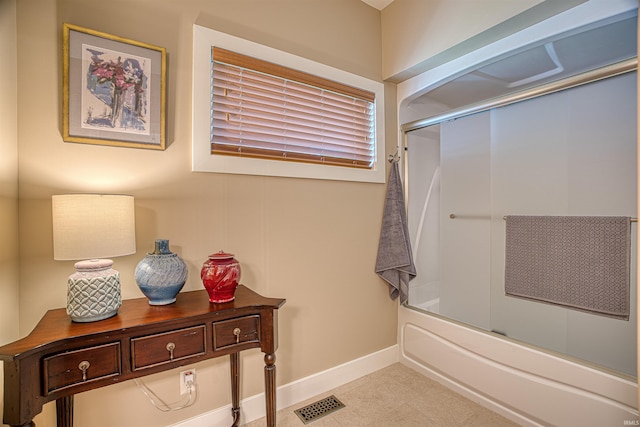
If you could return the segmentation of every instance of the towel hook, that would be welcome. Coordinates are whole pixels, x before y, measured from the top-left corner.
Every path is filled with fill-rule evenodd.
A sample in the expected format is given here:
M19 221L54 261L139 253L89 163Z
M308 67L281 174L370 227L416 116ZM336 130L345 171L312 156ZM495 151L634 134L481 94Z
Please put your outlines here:
M395 154L390 154L388 157L389 164L390 163L397 162L401 159L400 158L397 148Z

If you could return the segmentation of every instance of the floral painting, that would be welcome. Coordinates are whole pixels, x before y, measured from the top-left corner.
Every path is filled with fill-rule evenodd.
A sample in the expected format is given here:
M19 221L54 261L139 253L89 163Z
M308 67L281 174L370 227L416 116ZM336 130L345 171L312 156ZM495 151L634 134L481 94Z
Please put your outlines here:
M166 49L159 47L64 23L63 28L64 64L63 141L70 142L165 150Z
M108 131L113 130L125 130L136 133L149 134L148 88L150 77L149 65L151 61L147 58L137 57L89 45L83 45L83 61L85 69L83 75L85 79L82 101L82 128L97 128Z

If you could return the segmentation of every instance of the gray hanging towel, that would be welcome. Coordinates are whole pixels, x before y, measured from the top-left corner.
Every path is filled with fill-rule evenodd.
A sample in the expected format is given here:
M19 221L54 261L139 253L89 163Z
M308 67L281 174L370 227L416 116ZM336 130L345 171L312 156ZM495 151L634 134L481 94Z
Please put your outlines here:
M506 216L505 280L505 295L558 305L591 313L625 320L629 320L630 288L630 217L547 216Z
M402 183L400 177L398 162L393 160L388 184L383 214L375 271L379 276L389 284L389 296L394 300L400 296L400 303L405 303L408 298L408 282L416 276L408 230Z

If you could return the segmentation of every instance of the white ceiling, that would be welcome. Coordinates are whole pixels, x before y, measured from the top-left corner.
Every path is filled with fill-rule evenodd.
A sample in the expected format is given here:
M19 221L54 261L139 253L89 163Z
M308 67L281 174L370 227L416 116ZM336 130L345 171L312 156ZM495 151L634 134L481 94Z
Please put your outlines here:
M379 10L381 10L394 1L395 0L362 0L362 1L371 6Z

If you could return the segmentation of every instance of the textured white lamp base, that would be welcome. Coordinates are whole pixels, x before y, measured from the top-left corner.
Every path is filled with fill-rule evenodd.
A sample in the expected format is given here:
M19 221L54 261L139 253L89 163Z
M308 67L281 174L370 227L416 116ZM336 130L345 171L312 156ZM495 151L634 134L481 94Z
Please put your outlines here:
M121 303L121 298L119 272L111 268L113 261L105 259L82 261L75 264L76 272L69 277L68 282L67 305L67 313L73 322L91 322L105 319L116 315Z

